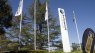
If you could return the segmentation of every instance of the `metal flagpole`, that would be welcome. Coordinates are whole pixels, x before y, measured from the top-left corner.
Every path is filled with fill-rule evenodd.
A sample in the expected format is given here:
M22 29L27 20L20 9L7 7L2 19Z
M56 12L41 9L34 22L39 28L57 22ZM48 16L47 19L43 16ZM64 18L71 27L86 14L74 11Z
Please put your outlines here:
M50 53L50 40L49 29L49 24L47 19L47 23L48 35L48 50Z
M22 44L20 43L20 39L22 28L21 29L22 26L22 12L21 14L20 25L20 31L18 39L19 37L19 44ZM20 46L18 49L20 50Z
M45 21L47 21L47 25L48 35L48 50L50 53L50 38L49 31L49 27L48 16L48 5L46 0L46 10L45 17Z
M20 2L18 10L15 15L15 16L19 16L20 15L21 16L20 21L20 30L18 38L19 44L21 44L20 39L21 33L22 27L21 29L22 25L22 12L23 4L23 0L20 0ZM18 50L20 50L20 46L19 45Z
M80 41L79 32L77 25L76 19L75 16L75 12L73 11L74 16L74 20L76 28L78 39L80 46L80 51L81 49L81 45Z
M35 0L34 7L34 48L36 51L36 0Z

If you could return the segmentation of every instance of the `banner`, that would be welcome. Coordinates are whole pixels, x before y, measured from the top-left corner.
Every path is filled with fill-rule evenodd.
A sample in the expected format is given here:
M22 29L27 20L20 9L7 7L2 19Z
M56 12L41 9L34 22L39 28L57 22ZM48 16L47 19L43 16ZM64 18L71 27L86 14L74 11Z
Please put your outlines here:
M48 10L47 1L46 4L46 8L45 17L45 21L48 20Z
M15 16L17 16L21 15L23 6L23 0L20 0L19 6L17 11L16 12Z

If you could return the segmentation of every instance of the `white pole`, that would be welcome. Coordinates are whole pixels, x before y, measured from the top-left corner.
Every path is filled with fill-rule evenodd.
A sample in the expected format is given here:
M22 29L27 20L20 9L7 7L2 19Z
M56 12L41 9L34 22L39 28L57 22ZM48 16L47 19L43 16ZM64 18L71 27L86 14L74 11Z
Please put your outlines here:
M18 40L19 44L21 44L20 39L21 33L22 21L22 16L23 4L23 0L20 0L19 6L17 11L15 15L15 16L19 16L20 15L21 16L20 21L20 30L18 31L20 31L18 36ZM19 45L18 50L20 50L20 46Z
M81 49L81 45L80 41L79 32L77 25L76 19L75 16L75 12L73 11L74 16L74 20L76 28L78 39L80 46L80 51Z
M49 25L48 20L47 18L47 23L48 35L48 50L50 53L50 40L49 29Z
M19 37L19 44L21 44L20 39L22 28L21 29L22 25L22 14L21 12L20 24L20 31L18 39ZM18 49L20 50L20 46Z
M48 4L46 0L46 10L45 17L45 21L47 21L47 25L48 35L48 52L50 52L50 38L49 31L49 27L48 16Z
M36 51L36 0L35 0L34 7L34 48Z

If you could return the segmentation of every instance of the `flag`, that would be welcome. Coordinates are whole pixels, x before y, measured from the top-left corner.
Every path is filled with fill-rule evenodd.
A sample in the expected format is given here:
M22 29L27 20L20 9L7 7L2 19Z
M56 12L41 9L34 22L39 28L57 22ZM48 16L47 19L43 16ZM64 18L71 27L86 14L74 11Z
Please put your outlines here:
M21 15L23 6L23 0L20 0L19 6L17 11L16 12L15 16L17 16Z
M61 34L62 38L63 50L65 52L71 52L70 42L69 41L69 37L68 33L66 20L65 13L64 9L60 8L58 8L59 17L60 25Z
M73 21L74 23L76 21L75 14L74 10L73 12L74 16Z
M46 8L45 17L45 21L48 20L48 6L46 1Z

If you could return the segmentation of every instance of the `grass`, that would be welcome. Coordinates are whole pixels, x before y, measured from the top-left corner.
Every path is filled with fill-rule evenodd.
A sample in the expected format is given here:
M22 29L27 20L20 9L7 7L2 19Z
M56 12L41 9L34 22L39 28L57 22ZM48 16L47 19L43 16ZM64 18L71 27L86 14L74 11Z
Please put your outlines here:
M52 53L65 53L61 51L55 51L53 52L49 52ZM79 51L75 51L73 52L69 52L72 53L82 53ZM36 52L31 51L31 52L28 53L42 53L40 52ZM48 51L46 52L41 52L44 53L48 53ZM5 53L6 51L5 52L1 52L1 53Z
M80 51L73 51L75 52L70 52L73 53L83 53Z
M56 51L54 52L49 52L52 53L64 53L61 51ZM75 51L73 52L69 52L72 53L82 53L79 51Z

